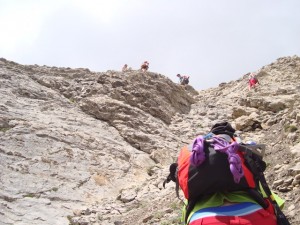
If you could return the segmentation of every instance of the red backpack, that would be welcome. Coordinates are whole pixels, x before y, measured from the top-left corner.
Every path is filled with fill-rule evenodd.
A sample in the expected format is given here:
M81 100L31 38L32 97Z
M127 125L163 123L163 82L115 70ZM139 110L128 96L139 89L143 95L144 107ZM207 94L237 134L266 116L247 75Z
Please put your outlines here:
M172 180L176 183L176 193L179 198L179 187L181 188L185 197L188 201L186 208L186 220L198 200L204 196L212 194L216 192L245 191L259 204L265 209L269 207L269 202L273 203L272 206L277 213L277 217L281 217L282 224L288 225L289 223L274 200L272 200L272 194L268 186L263 173L266 167L266 163L262 159L264 152L264 145L247 145L242 143L238 143L234 133L235 131L228 122L216 124L208 135L197 137L191 145L183 147L180 152L176 163L170 164L170 173L164 183L165 184ZM259 184L261 184L269 199L264 198L260 191Z

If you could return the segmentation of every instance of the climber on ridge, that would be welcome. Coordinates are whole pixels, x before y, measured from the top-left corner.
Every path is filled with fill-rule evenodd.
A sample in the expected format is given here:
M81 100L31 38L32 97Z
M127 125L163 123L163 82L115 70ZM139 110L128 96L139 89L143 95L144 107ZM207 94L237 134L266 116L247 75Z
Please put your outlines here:
M128 70L128 66L129 65L125 64L122 69L122 72L126 72Z
M183 85L187 85L189 82L189 76L185 75L184 74L183 79L181 84Z
M141 71L145 72L146 71L147 71L149 67L149 63L150 62L146 61L141 65Z
M179 79L179 83L182 85L187 85L189 82L189 76L185 75L178 74L176 75Z
M248 80L249 84L249 90L251 90L251 88L256 88L254 87L258 84L260 84L257 78L256 79L256 74L254 73L250 73L249 78L249 82Z

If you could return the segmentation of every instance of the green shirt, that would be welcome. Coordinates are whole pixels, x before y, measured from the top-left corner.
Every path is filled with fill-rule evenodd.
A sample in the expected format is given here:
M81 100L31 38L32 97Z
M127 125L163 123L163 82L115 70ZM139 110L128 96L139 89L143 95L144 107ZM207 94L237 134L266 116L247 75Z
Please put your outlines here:
M218 192L214 194L207 196L203 197L202 199L197 202L194 208L191 212L189 216L188 221L195 212L204 208L216 207L219 206L223 205L225 200L229 202L239 203L248 202L254 203L257 204L257 203L247 192L241 191L236 191L234 192ZM272 193L273 196L280 207L281 208L283 208L284 204L284 200L282 199L274 193ZM185 206L183 212L182 218L185 218ZM265 193L263 192L264 197L266 197Z

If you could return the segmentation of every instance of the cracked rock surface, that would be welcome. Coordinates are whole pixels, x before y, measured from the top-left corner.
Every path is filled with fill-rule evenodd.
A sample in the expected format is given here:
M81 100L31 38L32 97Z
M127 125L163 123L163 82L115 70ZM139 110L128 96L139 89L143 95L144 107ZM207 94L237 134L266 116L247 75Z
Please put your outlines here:
M183 145L190 143L198 135L207 133L214 123L225 120L229 121L241 134L244 141L253 140L267 145L265 159L268 165L266 176L272 190L286 200L284 211L293 225L300 224L299 210L300 206L299 188L300 184L300 101L300 57L295 56L280 58L274 62L261 68L257 76L261 84L249 92L247 85L247 76L206 90L196 91L190 86L182 86L174 83L164 75L150 72L130 71L124 73L118 71L94 72L84 68L63 68L32 65L23 65L0 58L0 224L22 225L27 224L40 225L89 224L94 225L117 224L121 225L138 224L179 224L180 210L182 203L176 198L174 184L169 183L164 190L162 183L168 173L168 167L171 162L175 161L179 150Z

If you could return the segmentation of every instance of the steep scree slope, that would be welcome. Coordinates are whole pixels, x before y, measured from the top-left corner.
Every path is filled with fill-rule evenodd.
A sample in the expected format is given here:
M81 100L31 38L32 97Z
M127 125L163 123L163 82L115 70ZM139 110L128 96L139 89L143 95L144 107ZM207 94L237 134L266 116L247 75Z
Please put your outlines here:
M168 164L175 160L180 147L191 142L196 135L206 133L215 122L228 120L240 131L244 140L253 140L267 144L266 160L268 164L266 175L272 189L286 200L285 212L294 224L300 224L299 211L300 155L299 132L300 58L295 56L281 58L271 64L261 68L258 76L260 84L255 90L247 91L247 76L242 76L239 80L221 84L217 87L197 92L190 86L183 87L174 83L162 75L149 72L132 71L124 73L113 71L98 73L81 68L75 69L32 65L28 67L0 58L0 140L0 180L0 224L134 224L178 224L181 204L174 195L174 185L170 184L164 190L161 185L168 171Z

